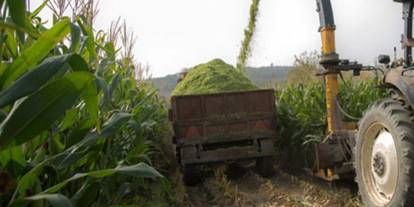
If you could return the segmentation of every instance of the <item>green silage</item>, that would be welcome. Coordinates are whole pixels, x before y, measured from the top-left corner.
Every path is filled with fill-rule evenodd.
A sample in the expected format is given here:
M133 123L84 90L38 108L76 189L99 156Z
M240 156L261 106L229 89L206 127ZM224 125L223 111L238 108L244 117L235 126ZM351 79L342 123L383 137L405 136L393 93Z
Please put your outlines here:
M206 94L228 92L244 91L249 90L254 90L258 88L250 82L248 78L238 71L231 65L227 64L223 61L219 59L215 59L210 62L198 65L194 67L189 70L186 76L176 87L171 96L185 95Z
M241 48L239 53L237 67L238 70L243 73L245 72L245 67L246 63L251 51L251 42L253 38L256 27L257 18L259 10L259 6L260 0L252 0L252 3L250 7L249 14L249 22L247 27L244 31L244 39L243 39Z

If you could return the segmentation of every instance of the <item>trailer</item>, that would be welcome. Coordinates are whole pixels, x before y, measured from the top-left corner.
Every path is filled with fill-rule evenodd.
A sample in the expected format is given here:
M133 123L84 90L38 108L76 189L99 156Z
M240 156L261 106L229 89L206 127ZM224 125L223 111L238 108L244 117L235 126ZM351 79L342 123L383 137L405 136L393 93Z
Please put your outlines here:
M172 123L174 132L173 140L176 150L177 160L184 170L184 181L188 183L194 180L195 175L194 170L197 165L212 163L244 160L247 159L256 159L256 164L258 172L264 176L270 176L273 171L273 165L272 160L274 153L274 142L276 134L275 96L274 90L258 90L252 91L222 93L197 95L175 96L171 98L171 102L170 119Z

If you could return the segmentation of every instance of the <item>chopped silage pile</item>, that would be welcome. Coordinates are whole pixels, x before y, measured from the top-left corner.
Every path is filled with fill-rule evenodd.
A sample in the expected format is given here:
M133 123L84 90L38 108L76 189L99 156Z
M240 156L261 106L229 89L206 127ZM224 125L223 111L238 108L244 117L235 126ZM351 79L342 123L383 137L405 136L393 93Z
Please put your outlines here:
M205 94L228 92L245 91L258 89L247 77L235 69L233 66L226 63L220 59L215 59L210 62L198 65L188 70L186 77L180 82L178 84L172 94L172 96L186 95Z

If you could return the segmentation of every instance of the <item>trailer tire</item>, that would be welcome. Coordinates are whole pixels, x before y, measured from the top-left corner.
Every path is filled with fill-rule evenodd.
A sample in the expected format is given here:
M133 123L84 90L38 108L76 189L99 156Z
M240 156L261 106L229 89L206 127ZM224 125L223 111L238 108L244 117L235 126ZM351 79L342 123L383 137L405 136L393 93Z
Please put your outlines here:
M183 181L186 186L194 186L200 183L201 181L201 177L199 168L195 165L188 165L184 167L183 168Z
M267 157L260 157L256 159L256 168L259 174L264 177L271 177L274 173L273 161L273 157L269 156Z
M359 124L359 129L354 150L354 155L356 175L356 181L358 185L360 194L365 205L370 207L379 206L395 207L400 206L414 206L414 124L412 120L412 110L400 102L392 99L386 99L374 103L365 113Z

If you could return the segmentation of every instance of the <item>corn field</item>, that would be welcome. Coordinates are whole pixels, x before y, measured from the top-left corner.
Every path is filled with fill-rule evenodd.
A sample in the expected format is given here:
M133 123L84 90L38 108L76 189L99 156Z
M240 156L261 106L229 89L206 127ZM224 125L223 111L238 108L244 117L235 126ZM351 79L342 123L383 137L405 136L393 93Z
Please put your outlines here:
M156 182L160 192L167 192L171 189L165 178L152 165L151 158L161 150L159 146L167 127L163 101L159 99L154 89L142 79L142 67L136 64L131 49L134 43L134 37L119 20L114 22L109 32L93 30L93 21L96 11L94 1L46 1L39 7L27 13L26 0L0 0L1 15L0 26L0 106L1 110L0 155L0 206L94 206L143 203L146 199L153 199L152 194L144 195ZM37 15L48 6L54 13L53 21L48 23ZM73 8L68 17L64 17L67 8Z
M277 147L279 152L283 152L280 159L289 164L288 168L301 168L312 165L313 154L314 152L313 144L318 143L324 139L326 134L326 117L325 90L322 81L312 81L296 84L290 84L280 87L276 90L277 122L277 133L278 131ZM357 122L361 118L363 113L371 103L382 98L386 97L387 93L377 88L380 79L376 78L366 80L356 79L348 79L341 80L338 102L344 114L344 120L350 122ZM297 159L297 156L303 156L304 159Z

